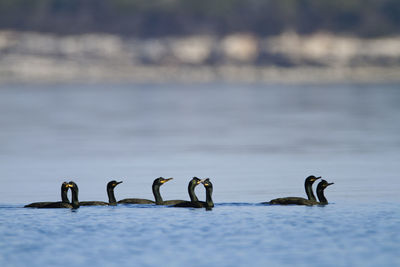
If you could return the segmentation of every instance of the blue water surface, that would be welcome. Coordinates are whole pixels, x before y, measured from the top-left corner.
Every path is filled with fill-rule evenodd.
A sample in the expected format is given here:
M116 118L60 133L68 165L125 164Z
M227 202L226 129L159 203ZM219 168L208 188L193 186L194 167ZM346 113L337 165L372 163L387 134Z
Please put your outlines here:
M400 133L400 84L340 84L324 85L206 84L202 85L140 84L62 85L0 85L0 266L400 266ZM115 190L116 199L132 197L152 199L151 182L159 176L175 178L160 188L164 199L188 199L187 184L192 176L209 177L214 184L213 199L216 204L213 210L177 208L149 205L120 205L113 207L82 207L76 210L62 209L31 209L22 207L29 202L59 200L61 182L73 180L79 185L79 200L107 200L105 184L112 179L124 180ZM278 197L305 196L303 185L305 178L312 173L336 184L325 189L330 205L309 207L262 205L258 203ZM204 200L204 188L200 185L195 189L199 199Z
M399 216L400 209L398 203L382 203L350 205L332 204L325 207L287 207L235 204L218 204L212 211L158 207L129 206L107 207L81 207L78 211L62 210L46 210L24 209L14 206L1 206L1 232L2 240L0 244L2 266L93 266L248 266L332 266L395 266L400 263L399 246L400 239L399 228L400 221Z

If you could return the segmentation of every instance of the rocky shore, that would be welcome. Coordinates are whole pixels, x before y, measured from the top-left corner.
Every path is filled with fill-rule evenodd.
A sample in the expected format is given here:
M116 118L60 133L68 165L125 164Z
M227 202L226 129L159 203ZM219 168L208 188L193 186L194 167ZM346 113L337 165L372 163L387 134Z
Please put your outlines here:
M400 82L400 37L391 37L376 39L366 39L322 33L306 36L300 36L294 33L285 33L275 37L261 38L250 34L242 33L222 37L210 36L195 36L155 39L139 39L103 34L90 34L71 36L59 36L41 33L0 31L0 83L24 82L28 83L59 82L213 82L217 81L240 82L305 83L356 82Z

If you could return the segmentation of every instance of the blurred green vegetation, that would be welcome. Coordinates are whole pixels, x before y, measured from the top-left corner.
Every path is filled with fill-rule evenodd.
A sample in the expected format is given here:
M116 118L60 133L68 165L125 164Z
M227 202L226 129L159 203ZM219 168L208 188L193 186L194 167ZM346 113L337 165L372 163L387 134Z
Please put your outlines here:
M91 32L105 32L133 36L146 37L193 34L214 34L221 35L236 32L252 32L261 36L266 36L280 33L287 30L291 30L300 33L310 33L318 31L324 31L370 37L394 34L400 34L400 0L249 0L245 1L233 0L0 0L0 29L28 30L33 31L51 32L59 34L75 34Z

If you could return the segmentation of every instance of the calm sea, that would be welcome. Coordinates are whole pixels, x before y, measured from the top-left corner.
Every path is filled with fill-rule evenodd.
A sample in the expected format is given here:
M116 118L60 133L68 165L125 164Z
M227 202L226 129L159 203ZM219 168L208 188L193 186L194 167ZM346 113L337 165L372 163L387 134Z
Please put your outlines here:
M90 85L0 85L0 266L400 266L400 84L271 85L250 84L112 84ZM107 200L105 185L112 179L124 181L114 189L117 200L132 197L152 199L151 182L159 176L175 178L161 187L163 199L188 199L187 182L194 176L210 178L214 186L213 198L216 205L213 211L140 205L109 207L82 207L75 211L63 209L27 209L22 206L33 201L59 201L61 182L73 180L78 184L80 200ZM324 207L278 206L265 206L257 203L284 196L305 196L303 185L305 178L312 173L336 184L326 189L325 194L330 204ZM204 187L198 186L195 193L204 200Z

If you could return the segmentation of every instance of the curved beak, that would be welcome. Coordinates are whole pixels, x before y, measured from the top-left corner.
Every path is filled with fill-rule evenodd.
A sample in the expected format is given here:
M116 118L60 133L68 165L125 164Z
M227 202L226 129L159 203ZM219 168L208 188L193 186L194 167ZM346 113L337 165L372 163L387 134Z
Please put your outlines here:
M315 178L317 179L315 180L321 179L319 178L323 178L320 176Z
M335 183L328 183L327 186L333 185Z
M120 182L116 182L116 186L117 185L121 183L123 183L123 181L118 181Z

